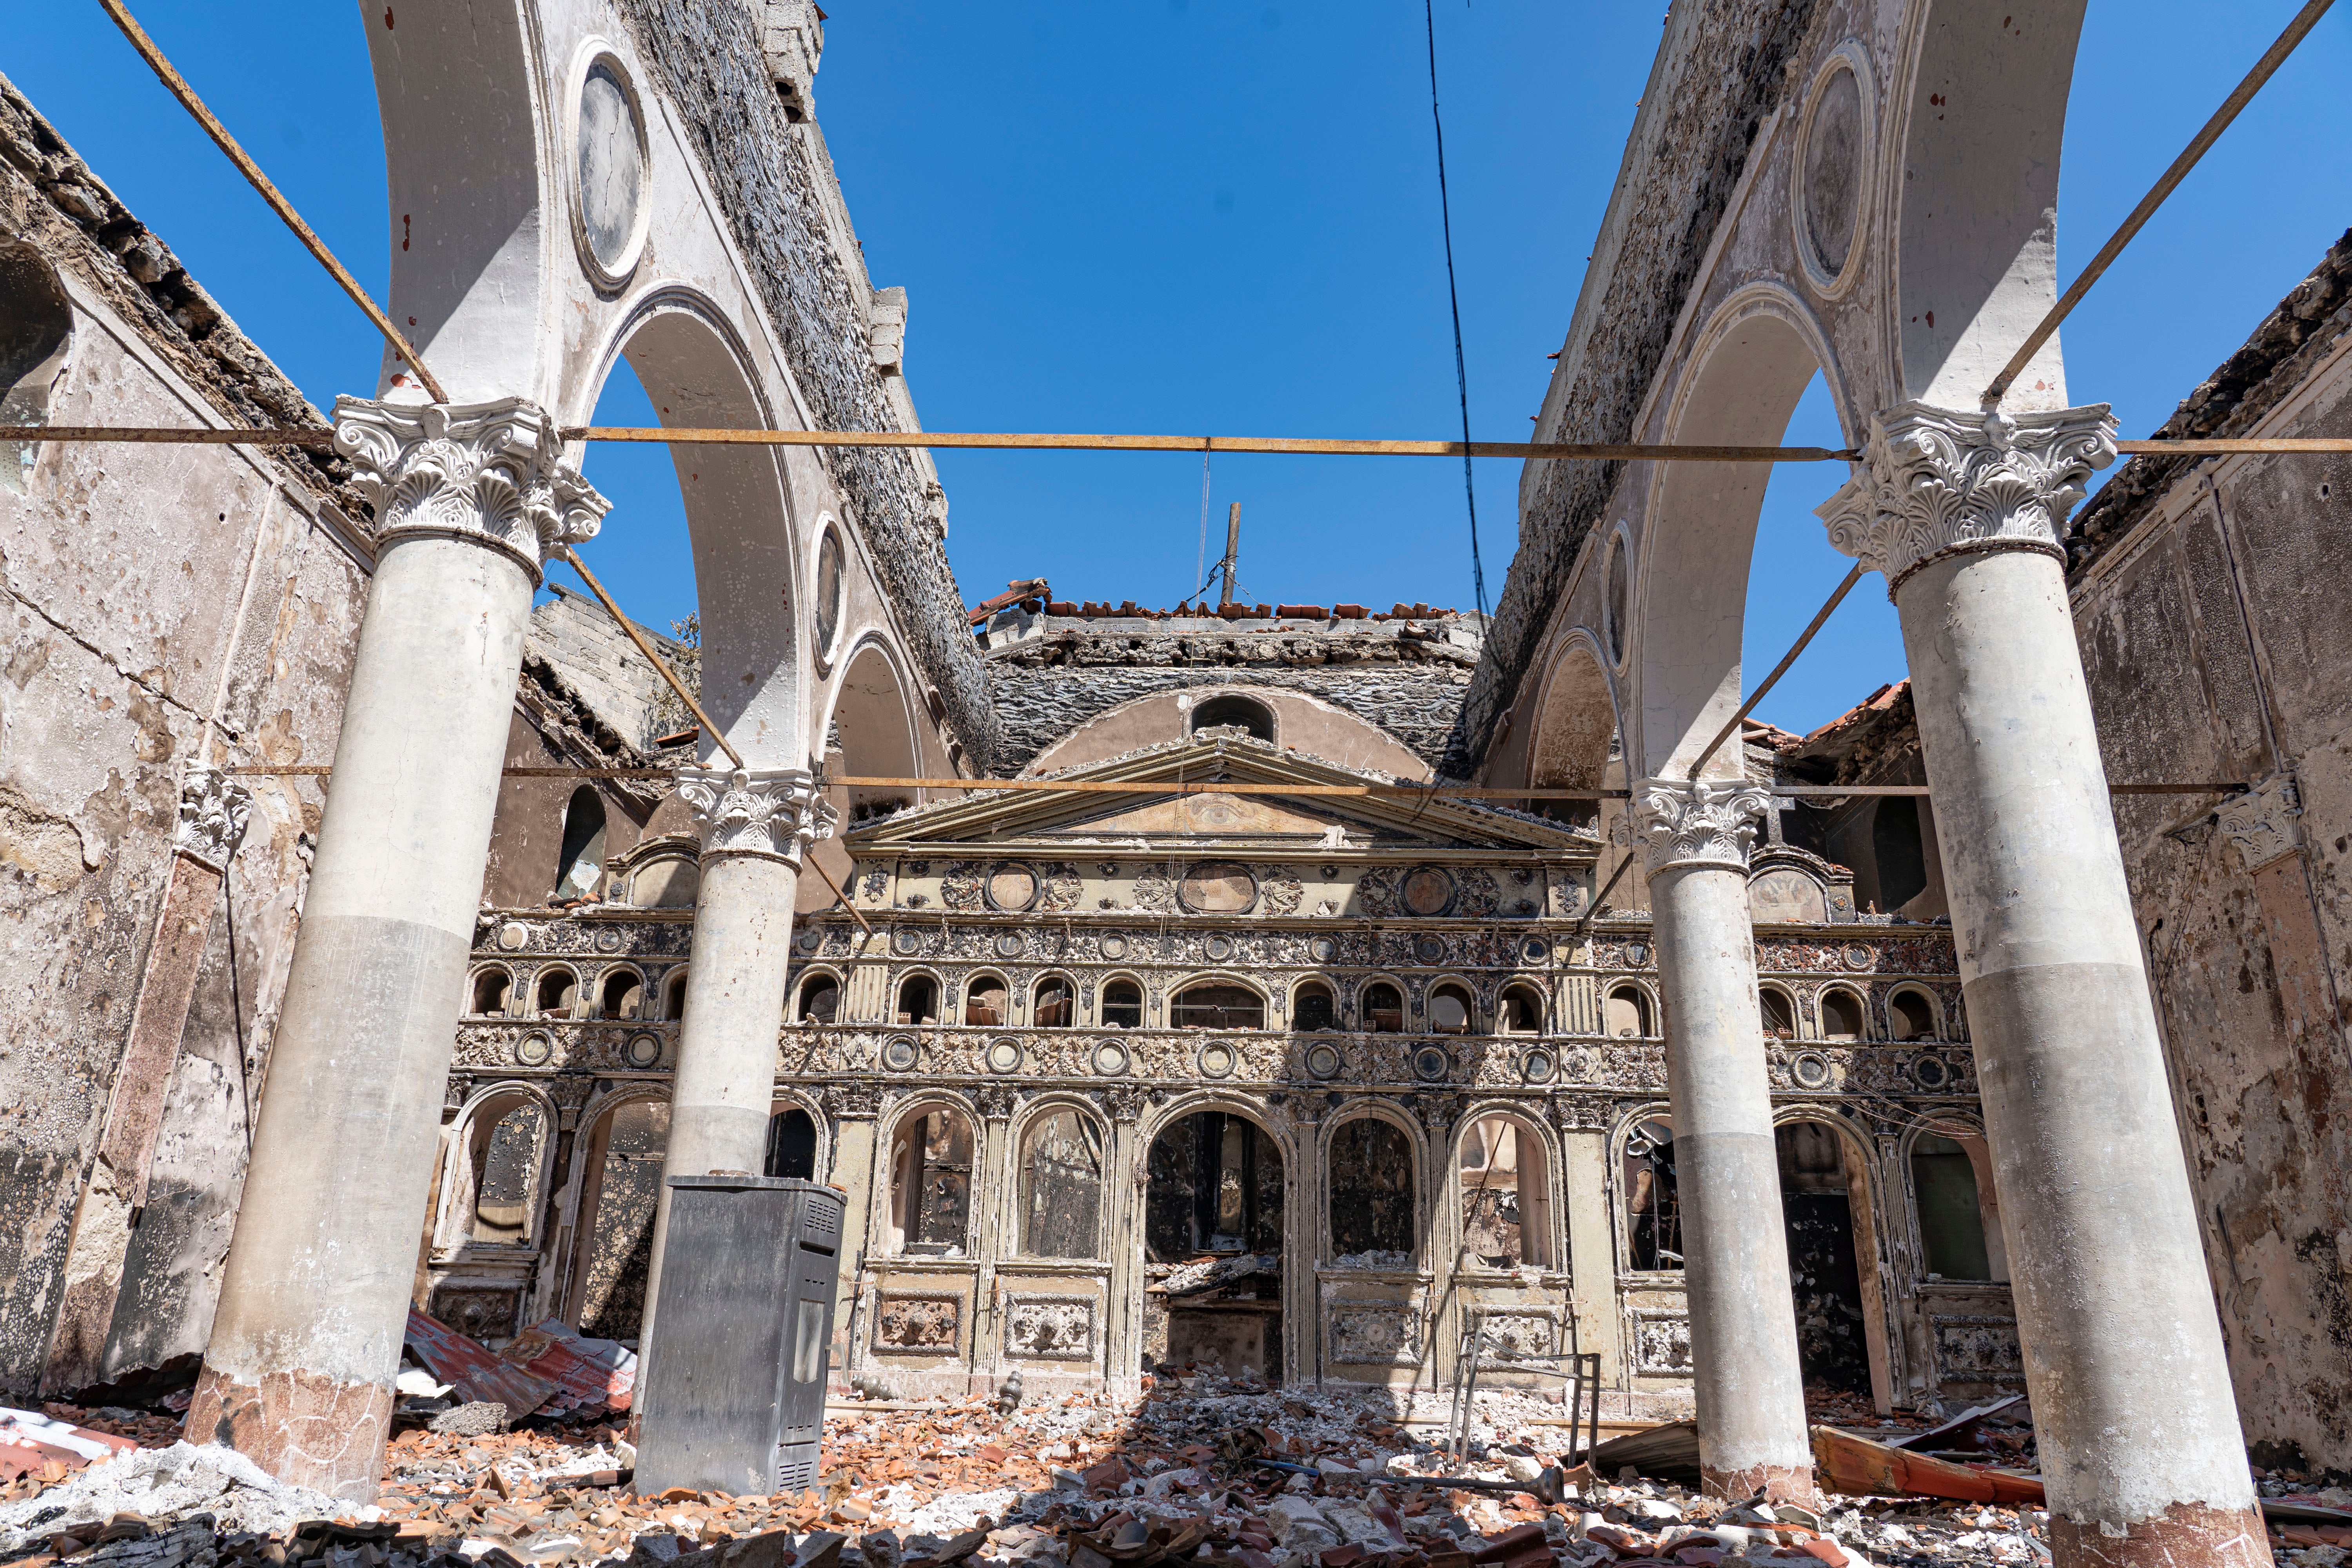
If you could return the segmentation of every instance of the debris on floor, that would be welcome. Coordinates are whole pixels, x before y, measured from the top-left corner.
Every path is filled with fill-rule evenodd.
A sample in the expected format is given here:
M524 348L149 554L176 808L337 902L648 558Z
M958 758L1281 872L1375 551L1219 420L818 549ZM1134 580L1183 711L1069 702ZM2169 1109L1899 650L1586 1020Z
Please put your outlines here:
M1559 1408L1529 1390L1480 1393L1467 1458L1441 1449L1445 1402L1430 1392L1277 1390L1205 1374L1157 1377L1140 1401L1041 1392L1003 1413L992 1399L830 1405L820 1489L759 1499L677 1489L648 1498L628 1492L635 1454L612 1423L533 1421L515 1432L438 1433L404 1417L388 1449L383 1494L363 1509L279 1486L228 1450L184 1445L130 1453L60 1479L19 1481L36 1493L0 1506L0 1561L31 1568L488 1568L604 1563L608 1568L1162 1568L1178 1560L1204 1568L1601 1568L1664 1560L1683 1568L1771 1563L1789 1568L2034 1568L2050 1562L2048 1515L2036 1508L1904 1497L1826 1497L1822 1510L1726 1505L1666 1479L1579 1464ZM2333 1523L2273 1522L2273 1549L2302 1568L2337 1568L2352 1532ZM2326 1493L2281 1500L2318 1512L2352 1498ZM1571 1491L1555 1507L1534 1494L1565 1477ZM1488 1483L1475 1489L1441 1482L1454 1476Z

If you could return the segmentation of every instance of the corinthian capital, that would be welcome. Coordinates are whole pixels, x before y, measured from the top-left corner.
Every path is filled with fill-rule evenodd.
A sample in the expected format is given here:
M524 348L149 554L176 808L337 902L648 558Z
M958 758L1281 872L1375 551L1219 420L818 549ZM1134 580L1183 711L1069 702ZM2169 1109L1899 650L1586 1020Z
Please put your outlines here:
M2247 793L2224 802L2217 813L2220 830L2240 857L2245 871L2250 874L2300 850L2305 843L2299 819L2302 814L2295 775L2290 771L2273 775L2252 785Z
M540 581L544 552L593 538L611 504L561 460L562 438L550 415L520 397L471 405L415 405L339 397L334 407L334 447L355 463L376 510L373 535L379 545L404 535L434 534L469 539L511 554Z
M810 844L831 836L838 813L821 797L815 778L804 769L758 772L691 769L680 773L678 789L692 813L702 838L701 858L705 861L730 856L755 856L779 859L797 866Z
M1891 595L1917 566L1950 552L2030 549L2059 556L2068 518L2093 470L2107 466L2116 457L2114 420L2105 404L2011 416L1995 410L1964 414L1913 401L1874 417L1861 460L1846 484L1818 510L1833 547L1886 575Z
M250 792L223 769L190 761L183 770L173 843L174 851L216 872L224 872L248 823L251 806Z
M1758 823L1769 804L1769 792L1758 785L1734 782L1687 781L1653 778L1641 781L1632 791L1633 817L1643 852L1645 876L1690 866L1712 866L1745 870Z

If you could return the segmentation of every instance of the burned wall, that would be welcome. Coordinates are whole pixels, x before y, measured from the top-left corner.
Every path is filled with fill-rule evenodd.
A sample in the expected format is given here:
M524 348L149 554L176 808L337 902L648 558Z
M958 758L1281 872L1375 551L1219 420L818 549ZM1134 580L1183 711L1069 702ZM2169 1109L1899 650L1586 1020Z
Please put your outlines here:
M0 1081L0 1394L22 1404L46 1381L88 1382L165 1360L203 1343L244 1163L250 1086L260 1083L321 797L319 779L250 777L251 818L225 878L175 874L173 838L184 769L193 760L265 765L326 763L332 755L370 558L346 510L341 459L288 450L34 444L0 447L0 584L7 621L0 661L0 901L6 905L5 966L17 1005ZM68 334L8 333L9 417L37 424L325 426L320 416L13 87L0 80L0 231L16 237L0 277L0 321L23 322L62 297L71 310ZM135 1017L160 1057L127 1081L117 1075ZM168 889L177 886L169 942L156 942ZM89 1182L100 1149L111 1151L101 1184ZM76 1315L59 1327L70 1280Z
M2345 1173L2352 1157L2352 1096L2341 1073L2347 1014L2342 982L2352 970L2352 886L2344 863L2352 835L2352 609L2339 543L2352 520L2352 461L2337 455L2128 461L2085 508L2072 549L2069 579L2108 775L2120 781L2230 781L2254 787L2231 795L2121 797L2116 811L2246 1436L2268 1461L2352 1468L2352 1246ZM2347 235L2164 426L2163 436L2338 436L2352 426L2352 235Z

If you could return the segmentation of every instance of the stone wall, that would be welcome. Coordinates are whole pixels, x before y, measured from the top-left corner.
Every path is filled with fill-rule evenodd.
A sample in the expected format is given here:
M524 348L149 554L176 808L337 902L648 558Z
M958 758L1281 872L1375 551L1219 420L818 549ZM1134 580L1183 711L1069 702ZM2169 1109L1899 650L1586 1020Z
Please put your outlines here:
M1562 353L1532 440L1549 442L1625 442L1664 358L1674 328L1739 177L1759 126L1788 89L1784 73L1813 17L1813 0L1715 0L1673 9ZM1539 648L1555 602L1567 588L1580 549L1617 489L1622 464L1591 462L1528 463L1521 480L1518 548L1441 771L1463 778L1474 773Z
M2352 1100L2343 1075L2352 951L2352 608L2341 545L2352 522L2352 458L2333 455L2129 461L2084 509L2070 572L2077 626L2109 777L2121 781L2294 781L2252 795L2119 798L2117 815L2245 1430L2261 1463L2352 1468ZM2165 425L2162 436L2339 436L2352 430L2352 235L2347 235Z
M870 350L868 321L871 301L862 268L846 267L831 238L823 189L830 169L787 117L762 56L758 26L740 4L691 5L683 0L625 0L621 8L643 53L660 70L663 89L698 142L714 192L783 344L789 368L818 426L835 429L892 429L910 421L911 405L894 399ZM925 677L935 687L971 767L986 772L1000 746L998 727L943 545L945 500L914 453L878 449L826 449L823 458L871 550Z
M260 1083L322 795L319 778L251 778L251 821L222 885L172 851L183 767L190 761L314 764L332 759L370 561L339 501L341 460L286 450L40 444L0 447L0 589L7 617L0 657L0 944L12 1019L0 1056L0 1399L26 1404L50 1368L77 1384L192 1353L203 1346L242 1177L251 1088ZM11 86L0 85L0 401L12 423L324 426L316 413ZM88 1182L102 1142L127 1161L95 1194ZM70 1279L80 1315L51 1343ZM134 1037L152 1050L139 1071L117 1071ZM109 1133L153 1124L152 1154Z

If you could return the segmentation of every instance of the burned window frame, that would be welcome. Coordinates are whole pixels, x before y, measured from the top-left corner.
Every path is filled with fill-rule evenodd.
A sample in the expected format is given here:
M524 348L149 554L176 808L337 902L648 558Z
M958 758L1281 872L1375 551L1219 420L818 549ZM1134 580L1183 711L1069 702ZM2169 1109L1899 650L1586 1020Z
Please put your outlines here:
M437 1260L454 1259L475 1248L508 1257L538 1249L545 1226L555 1151L561 1123L551 1100L536 1085L509 1079L478 1088L461 1107L444 1145L434 1220L433 1257ZM475 1150L476 1135L495 1136L497 1124L525 1105L537 1109L542 1123L541 1146L527 1184L520 1237L509 1241L481 1239L473 1233L482 1173L476 1168L478 1157L486 1163L488 1149Z
M528 1017L555 1021L578 1021L581 1016L582 999L585 987L579 969L571 963L554 963L539 966L531 973ZM548 1010L545 999L546 989L551 981L568 976L572 983L572 1001L561 1013Z
M905 987L915 981L927 981L932 988L930 1027L941 1026L943 1010L942 998L951 994L952 988L939 970L928 965L919 965L901 971L896 975L890 989L889 1013L895 1027L923 1027L925 1024L923 1017L911 1016L904 1020L899 1018L900 1006L905 1000Z
M1786 1040L1791 1043L1803 1037L1804 1009L1793 990L1786 984L1767 981L1759 984L1759 1018L1765 1039L1782 1038L1774 1035L1767 998L1777 998L1786 1007L1788 1020Z
M1260 1249L1261 1232L1270 1226L1276 1237L1272 1250L1277 1253L1295 1244L1289 1226L1289 1208L1297 1148L1266 1122L1265 1107L1230 1097L1211 1095L1177 1102L1139 1132L1144 1210L1140 1226L1146 1261L1171 1261L1151 1249L1153 1157L1162 1141L1199 1116L1214 1113L1250 1130L1250 1138L1265 1140L1264 1151L1245 1146L1237 1176L1240 1185L1244 1250ZM1263 1153L1270 1152L1275 1161L1273 1201L1268 1205ZM1196 1226L1202 1208L1201 1188L1188 1188ZM1205 1248L1213 1226L1202 1230L1201 1244Z
M884 1257L962 1263L975 1260L980 1249L975 1238L983 1150L983 1122L977 1110L956 1095L934 1093L917 1098L895 1110L877 1142L886 1154L881 1165ZM961 1170L964 1177L961 1238L954 1242L913 1240L919 1206L911 1194L901 1197L900 1139L910 1122L925 1120L938 1112L961 1119L965 1128L970 1155ZM916 1251L917 1247L941 1250Z
M1418 1032L1460 1037L1491 1032L1482 1026L1477 986L1466 977L1447 973L1432 978L1426 986L1422 1007L1423 1028ZM1465 1010L1465 1022L1458 1027L1440 1027L1435 1021L1434 1004L1441 993L1451 990L1458 993Z
M1028 988L1027 1010L1030 1027L1043 1029L1067 1029L1079 1027L1080 988L1075 975L1064 970L1054 969L1043 972L1034 978ZM1066 1016L1058 1023L1048 1022L1043 1016L1048 1005L1045 995L1048 989L1057 985L1066 991L1068 1005Z
M975 970L964 976L958 989L959 999L955 1013L961 1027L1015 1027L1014 1011L1018 1005L1014 1000L1015 991L1010 976L1003 971L991 967ZM971 1016L976 994L984 984L991 981L1002 986L1005 1000L999 1011L1001 1016L995 1023L977 1022Z
M1497 993L1496 1006L1490 1031L1496 1035L1522 1038L1544 1037L1550 1032L1551 1008L1544 987L1529 980L1517 979L1506 983ZM1535 1026L1531 1028L1523 1030L1509 1026L1510 1002L1515 994L1526 995L1534 1001Z
M1552 1272L1557 1267L1552 1260L1562 1252L1555 1237L1557 1211L1550 1179L1557 1157L1540 1121L1507 1101L1475 1107L1463 1116L1454 1135L1448 1163L1452 1177L1450 1207L1463 1268L1481 1272L1507 1273L1518 1269ZM1515 1132L1515 1183L1521 1258L1517 1266L1492 1264L1485 1255L1472 1255L1468 1246L1468 1210L1474 1190L1487 1184L1472 1182L1463 1163L1471 1136L1485 1124L1498 1121L1509 1124ZM1482 1178L1493 1170L1493 1151L1488 1148L1481 1170Z
M1011 1129L1014 1255L1025 1259L1088 1263L1108 1262L1107 1224L1114 1133L1095 1108L1073 1097L1052 1096L1027 1105ZM1092 1133L1097 1168L1094 1196L1095 1218L1087 1250L1076 1253L1042 1252L1033 1247L1031 1190L1032 1142L1050 1121L1061 1114L1069 1114Z
M1368 1034L1406 1034L1410 1019L1410 989L1400 978L1385 973L1372 973L1362 976L1356 989L1355 1000L1357 1032ZM1376 1027L1372 1020L1371 992L1380 986L1387 986L1396 994L1397 1025L1393 1029Z
M688 991L689 965L677 964L664 971L659 978L660 1016L648 1022L683 1023Z
M821 1108L811 1099L796 1094L779 1091L772 1098L769 1115L770 1126L763 1150L762 1172L767 1174L772 1163L778 1122L786 1115L797 1111L807 1117L814 1132L811 1181L824 1183L830 1169L829 1123Z
M805 1006L810 986L820 982L830 983L835 992L834 1016L830 1019L820 1019L817 1026L829 1026L842 1023L846 1002L847 978L830 964L815 964L800 971L792 979L792 1004L786 1022L793 1026L803 1026L807 1016Z
M1841 983L1832 983L1822 986L1815 995L1813 1012L1818 1039L1824 1044L1859 1045L1872 1041L1871 1011L1867 996L1856 986ZM1832 997L1845 997L1853 1008L1856 1029L1850 1038L1831 1032L1829 1011Z
M1273 998L1265 988L1239 975L1221 971L1213 971L1189 976L1169 989L1167 1016L1168 1026L1172 1029L1191 1029L1207 1032L1262 1032L1276 1026L1271 1020L1276 1016ZM1256 1024L1228 1022L1179 1024L1176 1016L1183 996L1208 988L1230 989L1244 992L1256 998L1259 1013Z
M1331 1031L1341 1028L1341 1015L1339 986L1327 976L1311 974L1299 977L1292 983L1284 996L1284 1017L1290 1032L1318 1032L1300 1023L1302 1002L1310 989L1320 992L1328 1004L1327 1025Z
M1658 999L1645 984L1631 978L1620 978L1610 983L1602 993L1601 1008L1603 1037L1607 1038L1626 1038L1643 1040L1659 1039L1658 1022L1660 1015ZM1633 992L1639 1027L1635 1035L1624 1036L1611 1032L1608 1023L1608 1008L1611 1002L1617 1000L1621 992Z
M1320 1254L1325 1268L1346 1268L1339 1260L1372 1250L1402 1251L1407 1260L1393 1270L1374 1269L1370 1271L1422 1272L1431 1233L1424 1174L1430 1152L1421 1129L1408 1117L1383 1104L1362 1104L1335 1118L1322 1133L1318 1153L1321 1167ZM1350 1252L1342 1248L1334 1210L1342 1192L1336 1159L1340 1139L1348 1128L1363 1121L1379 1122L1402 1137L1409 1157L1404 1190L1410 1211L1407 1246L1395 1248L1360 1247Z
M571 1211L570 1277L562 1288L561 1316L568 1322L581 1322L590 1308L597 1259L598 1226L607 1197L606 1182L612 1161L611 1139L617 1119L633 1107L659 1105L667 1116L673 1103L667 1084L634 1080L583 1108L579 1117ZM666 1163L667 1141L675 1127L665 1130L662 1160Z
M1646 1267L1636 1260L1640 1254L1639 1218L1633 1205L1641 1196L1629 1166L1632 1160L1649 1157L1632 1153L1631 1145L1637 1135L1647 1141L1646 1129L1656 1123L1673 1133L1671 1107L1662 1101L1637 1107L1623 1117L1611 1136L1608 1174L1620 1250L1619 1268L1622 1274L1661 1280L1678 1280L1685 1277L1684 1264L1662 1267L1654 1262ZM1679 1215L1679 1182L1674 1187L1670 1237L1678 1245L1661 1249L1685 1258ZM1654 1198L1661 1190L1654 1182L1651 1189Z
M1998 1190L1994 1184L1991 1156L1985 1129L1967 1118L1940 1115L1908 1130L1897 1150L1904 1201L1912 1235L1917 1282L1927 1285L1929 1254L1919 1206L1917 1174L1915 1164L1920 1140L1932 1136L1958 1144L1969 1159L1976 1191L1976 1216L1986 1254L1989 1279L1977 1281L1945 1273L1934 1283L1966 1288L2012 1288L2013 1276L2001 1229Z
M1885 1036L1889 1042L1905 1044L1941 1041L1944 1037L1941 1008L1937 999L1927 988L1916 984L1901 984L1890 989L1885 996ZM1897 1031L1898 1005L1906 997L1916 998L1926 1010L1927 1022L1925 1033L1904 1036Z
M1099 978L1096 994L1096 1026L1109 1028L1142 1028L1147 1026L1151 1006L1151 991L1140 975L1131 971L1118 969ZM1112 1023L1108 1017L1108 1010L1112 1005L1109 994L1112 988L1122 984L1132 985L1136 992L1136 1023Z
M511 1017L516 990L515 973L510 966L503 963L489 963L478 966L469 974L467 994L467 1016L477 1017ZM493 1010L486 1010L480 1006L482 986L494 977L502 980L506 987L503 1005Z
M602 1020L635 1023L646 1022L646 999L656 994L652 982L641 966L629 963L615 963L598 973L593 1004L594 1016ZM633 978L636 983L638 1001L637 1014L634 1018L625 1018L614 1013L609 1006L611 989L615 981Z

